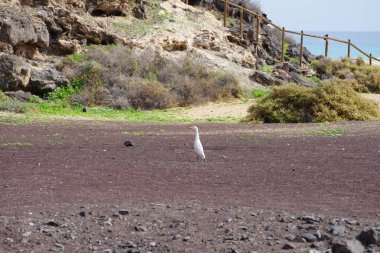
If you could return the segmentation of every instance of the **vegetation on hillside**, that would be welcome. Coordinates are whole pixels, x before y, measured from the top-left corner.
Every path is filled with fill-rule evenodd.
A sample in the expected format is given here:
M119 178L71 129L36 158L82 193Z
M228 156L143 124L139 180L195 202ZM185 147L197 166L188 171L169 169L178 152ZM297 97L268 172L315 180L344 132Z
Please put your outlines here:
M168 60L153 52L147 52L140 54L133 52L128 47L117 46L91 47L78 61L71 57L66 58L59 68L71 78L79 89L69 100L86 106L105 106L118 109L126 108L143 109L159 109L200 104L211 101L225 101L245 97L245 91L239 87L237 79L232 75L222 72L209 72L206 67L189 58L175 62Z
M315 70L318 76L322 79L330 78L335 77L339 79L344 79L349 80L348 84L353 87L356 91L368 93L368 92L375 93L380 93L380 67L376 66L372 66L366 65L363 59L359 58L354 61L348 58L346 58L336 61L334 61L328 58L321 58L320 60L314 61L311 65Z
M377 119L380 114L379 110L376 104L363 98L350 86L344 81L336 80L321 83L313 88L305 87L294 84L289 84L274 88L270 94L257 101L258 102L249 108L249 115L246 120L248 122L280 123L316 122L320 122L346 120L366 120Z

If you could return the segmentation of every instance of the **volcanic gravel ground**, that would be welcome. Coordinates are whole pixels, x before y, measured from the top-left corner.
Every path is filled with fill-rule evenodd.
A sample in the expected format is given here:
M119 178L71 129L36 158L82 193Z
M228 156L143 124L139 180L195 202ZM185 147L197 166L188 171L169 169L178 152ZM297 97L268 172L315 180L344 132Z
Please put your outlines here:
M336 239L352 239L362 230L372 228L375 232L380 226L380 122L345 122L330 124L297 124L255 125L208 123L198 124L207 162L197 162L192 148L194 135L189 125L137 124L113 122L71 121L16 125L11 122L0 122L0 252L18 252L24 250L38 252L57 251L74 252L270 252L290 251L282 248L290 247L296 253L312 247L321 250L328 250ZM330 230L335 226L346 227L343 233L335 235ZM303 237L304 232L318 237L316 241ZM133 143L133 147L123 146L127 139ZM303 218L314 214L312 221ZM375 245L366 250L378 250Z

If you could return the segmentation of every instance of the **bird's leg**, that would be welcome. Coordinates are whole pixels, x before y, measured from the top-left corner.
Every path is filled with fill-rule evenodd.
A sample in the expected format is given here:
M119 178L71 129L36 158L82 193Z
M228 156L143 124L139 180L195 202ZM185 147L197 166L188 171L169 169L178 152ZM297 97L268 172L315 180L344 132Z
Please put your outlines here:
M199 156L197 154L197 163L199 160Z

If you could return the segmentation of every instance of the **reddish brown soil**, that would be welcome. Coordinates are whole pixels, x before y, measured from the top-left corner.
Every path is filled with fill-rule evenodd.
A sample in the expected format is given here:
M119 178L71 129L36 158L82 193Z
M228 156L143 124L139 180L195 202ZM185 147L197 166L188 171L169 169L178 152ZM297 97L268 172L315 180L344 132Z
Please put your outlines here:
M356 215L360 217L372 217L380 212L380 122L348 122L326 125L264 125L254 126L235 124L198 124L207 159L206 163L197 161L192 149L193 133L187 124L173 125L70 121L68 122L40 123L17 126L1 123L0 128L0 209L3 213L12 212L26 206L52 206L57 205L80 206L94 204L117 204L127 201L153 203L188 203L192 201L221 206L247 206L261 209L282 210L299 212L304 211L323 214ZM342 136L329 137L322 134L310 134L308 130L341 128L345 130ZM122 144L126 140L132 140L136 146L127 148ZM34 146L11 146L14 142L32 143Z

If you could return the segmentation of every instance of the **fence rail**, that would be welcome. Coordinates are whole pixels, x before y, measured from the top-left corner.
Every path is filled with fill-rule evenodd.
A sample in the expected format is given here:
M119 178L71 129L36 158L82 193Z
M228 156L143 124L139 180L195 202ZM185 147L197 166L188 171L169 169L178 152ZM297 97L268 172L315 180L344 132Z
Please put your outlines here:
M243 38L243 18L244 12L255 16L256 20L256 39L259 43L260 35L260 20L272 26L276 29L282 33L282 47L281 60L283 63L285 56L285 34L301 35L300 52L300 56L299 63L301 67L302 65L303 50L304 36L314 38L321 39L325 40L325 57L328 57L329 41L333 41L347 45L347 57L350 58L351 56L351 47L355 49L362 54L367 57L369 61L370 66L374 60L380 62L380 59L373 57L373 55L367 53L354 44L352 43L350 39L346 41L341 39L330 37L326 34L325 36L315 35L302 32L304 31L299 32L286 29L275 24L268 19L256 12L239 5L231 2L227 0L216 0L219 1L223 1L224 5L224 26L226 27L227 25L228 7L231 6L239 9L240 13L240 37ZM188 3L188 0L185 1Z

